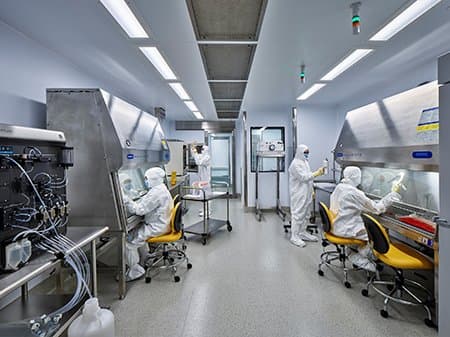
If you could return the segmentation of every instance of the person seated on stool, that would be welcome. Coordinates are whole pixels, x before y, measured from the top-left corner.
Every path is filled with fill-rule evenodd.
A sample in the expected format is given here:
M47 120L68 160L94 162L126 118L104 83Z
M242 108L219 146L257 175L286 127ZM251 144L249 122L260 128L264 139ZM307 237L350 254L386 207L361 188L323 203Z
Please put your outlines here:
M145 217L144 222L129 232L127 237L126 248L126 262L128 267L126 277L127 282L141 278L145 274L145 270L139 263L140 261L139 248L145 246L146 242L149 238L159 236L170 232L170 217L173 206L172 196L164 183L165 171L158 167L154 167L146 171L145 176L145 184L149 191L139 200L135 202L125 195L124 198L124 203L130 213Z
M392 191L380 200L376 201L370 199L362 191L357 188L361 183L361 171L358 167L352 166L347 166L343 172L343 178L331 195L330 200L330 209L336 216L332 228L332 233L336 236L359 239L368 242L368 237L361 214L363 212L378 214L384 213L395 201L399 201L401 197L399 193L402 184L399 182L394 183L392 187ZM376 266L374 262L370 246L368 244L358 248L358 253L350 254L349 261L357 267L374 272L376 271Z

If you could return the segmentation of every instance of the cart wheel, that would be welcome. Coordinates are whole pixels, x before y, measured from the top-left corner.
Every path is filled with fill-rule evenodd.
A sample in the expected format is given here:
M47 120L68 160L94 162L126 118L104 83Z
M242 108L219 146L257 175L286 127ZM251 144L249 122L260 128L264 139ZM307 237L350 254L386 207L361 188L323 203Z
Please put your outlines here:
M369 295L369 293L367 289L362 289L361 294L363 295L361 296L368 297Z
M229 223L227 226L228 233L229 232L231 232L233 228L232 227Z
M350 289L351 287L351 283L347 281L346 280L344 284L346 288Z
M205 245L206 245L207 241L207 239L205 238L202 239L202 244Z
M174 277L174 282L178 283L181 279L180 276L176 275Z
M389 316L388 312L387 311L382 309L381 311L380 309L380 315L384 318L388 318Z
M432 328L436 328L436 326L433 321L427 318L423 320L425 321L424 322L428 327Z
M313 216L312 218L311 216L309 220L311 224L314 224L316 220L317 219Z
M147 277L146 276L145 281L147 284L152 282L150 281L152 280L151 277Z
M188 270L192 269L193 265L191 263L187 263L187 268Z
M322 277L324 276L324 272L323 271L319 269L318 271L318 275Z
M284 232L286 233L290 232L289 231L287 227L284 227Z

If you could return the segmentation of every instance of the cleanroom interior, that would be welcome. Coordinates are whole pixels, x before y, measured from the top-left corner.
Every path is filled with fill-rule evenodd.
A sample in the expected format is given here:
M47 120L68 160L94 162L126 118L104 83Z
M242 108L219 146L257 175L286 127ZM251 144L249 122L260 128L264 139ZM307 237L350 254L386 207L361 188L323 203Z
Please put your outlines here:
M0 336L18 336L81 336L76 327L89 297L97 297L118 337L159 336L410 336L450 337L448 284L450 280L449 183L450 156L448 147L450 96L450 0L318 0L95 0L61 1L2 0L0 4L0 199ZM424 260L418 270L391 266L367 235L361 245L337 245L336 266L321 265L326 252L336 245L326 237L323 204L331 209L332 193L344 179L345 167L360 167L361 180L350 194L362 193L374 203L383 203L388 195L399 195L379 213L360 202L358 220L365 231L375 225L363 215L368 214L395 243L407 246L403 252ZM130 282L130 246L139 229L161 220L159 194L142 206L156 185L148 174L150 168L162 168L161 183L174 199L166 218L166 232L146 236L139 250L140 277ZM397 284L407 278L426 287L426 301L414 306L391 301L375 290L376 281L395 278ZM369 242L374 270L355 265L351 257ZM308 166L308 182L294 179L297 160ZM28 244L33 247L31 256L14 265L14 248L23 255ZM386 288L387 296L408 295L408 291ZM71 308L58 317L55 313L68 302ZM302 233L318 238L312 243Z

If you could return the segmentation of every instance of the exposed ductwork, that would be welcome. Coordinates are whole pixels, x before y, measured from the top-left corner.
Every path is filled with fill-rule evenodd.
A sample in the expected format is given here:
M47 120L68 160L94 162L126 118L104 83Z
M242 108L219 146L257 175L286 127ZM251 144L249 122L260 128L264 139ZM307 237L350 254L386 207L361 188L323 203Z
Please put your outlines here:
M216 112L219 118L233 119L238 118L256 48L267 3L267 0L186 0L201 53L207 77L216 108Z

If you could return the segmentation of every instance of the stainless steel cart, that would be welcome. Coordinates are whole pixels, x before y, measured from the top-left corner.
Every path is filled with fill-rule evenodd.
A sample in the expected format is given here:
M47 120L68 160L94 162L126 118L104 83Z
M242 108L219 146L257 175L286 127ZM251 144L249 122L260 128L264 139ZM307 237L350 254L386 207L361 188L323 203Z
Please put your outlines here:
M195 224L191 225L183 231L188 234L198 235L202 237L202 244L206 245L208 237L213 233L220 229L221 227L226 226L228 231L231 232L232 228L229 215L229 205L230 193L228 184L224 185L227 189L226 192L220 192L216 191L207 193L204 189L197 187L183 187L184 190L195 190L199 191L199 195L187 194L182 196L182 200L198 202L203 202L203 219ZM227 209L226 214L226 220L210 218L209 215L209 201L216 199L223 199L226 198Z

